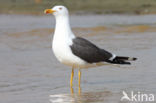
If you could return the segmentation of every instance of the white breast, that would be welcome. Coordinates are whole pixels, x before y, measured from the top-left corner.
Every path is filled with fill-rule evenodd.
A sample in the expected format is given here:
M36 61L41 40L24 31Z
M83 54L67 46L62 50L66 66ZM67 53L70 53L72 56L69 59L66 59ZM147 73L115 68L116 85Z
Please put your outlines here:
M72 45L72 39L76 37L75 36L72 31L69 24L69 19L68 15L61 16L57 15L59 16L56 16L56 25L53 39L53 43L52 45L53 51L56 57L61 63L72 66L75 65L73 66L85 65L86 63L86 62L73 54L71 50L70 45Z
M70 48L70 45L72 45L72 40L68 38L62 38L64 37L60 38L54 37L53 43L52 45L53 51L56 57L61 63L71 66L76 65L74 66L86 65L86 62L73 54Z

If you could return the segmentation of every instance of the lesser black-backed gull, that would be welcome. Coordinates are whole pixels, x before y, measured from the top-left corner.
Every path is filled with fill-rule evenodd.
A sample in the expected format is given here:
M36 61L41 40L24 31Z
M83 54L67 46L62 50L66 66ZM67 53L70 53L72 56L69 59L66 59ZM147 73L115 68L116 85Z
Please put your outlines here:
M132 61L136 60L136 58L130 57L118 56L98 47L89 41L85 39L80 37L76 37L72 31L69 22L69 18L68 9L64 6L56 6L51 9L46 9L45 12L47 14L52 14L54 15L56 20L56 24L54 34L52 45L52 48L54 53L56 57L61 63L71 66L72 68L70 84L71 88L73 85L72 80L73 82L74 70L75 68L79 68L79 73L78 71L79 79L79 85L80 87L81 73L80 69L85 68L96 66L100 65L102 63L119 64L130 64L129 60L130 61Z

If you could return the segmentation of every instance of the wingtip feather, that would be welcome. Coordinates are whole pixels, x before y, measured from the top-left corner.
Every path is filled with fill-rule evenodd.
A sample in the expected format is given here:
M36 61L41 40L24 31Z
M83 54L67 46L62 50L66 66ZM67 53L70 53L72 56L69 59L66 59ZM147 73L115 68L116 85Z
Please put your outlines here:
M133 57L132 58L128 58L129 61L133 61L137 60L137 58Z

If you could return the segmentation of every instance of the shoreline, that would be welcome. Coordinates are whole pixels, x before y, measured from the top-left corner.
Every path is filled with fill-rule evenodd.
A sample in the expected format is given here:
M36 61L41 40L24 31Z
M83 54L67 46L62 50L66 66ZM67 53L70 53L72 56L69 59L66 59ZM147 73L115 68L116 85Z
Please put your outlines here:
M85 12L70 12L70 15L88 15L86 16L91 15L139 15L137 16L142 15L156 15L156 13L101 13L91 12L87 12L83 11ZM0 15L22 15L35 16L41 16L45 15L43 11L42 13L37 12L33 13L27 12L21 12L23 13L19 12L10 12L12 13L8 12L0 12Z
M71 14L131 14L135 15L150 14L156 14L156 2L152 0L136 0L138 1L130 0L116 0L118 1L110 0L80 0L76 1L70 0L54 0L50 2L49 0L40 0L40 2L35 2L34 0L30 0L26 2L25 2L22 0L9 0L3 1L5 0L0 0L0 14L15 14L34 15L42 15L43 11L48 8L51 8L56 5L62 5L66 6L69 10Z

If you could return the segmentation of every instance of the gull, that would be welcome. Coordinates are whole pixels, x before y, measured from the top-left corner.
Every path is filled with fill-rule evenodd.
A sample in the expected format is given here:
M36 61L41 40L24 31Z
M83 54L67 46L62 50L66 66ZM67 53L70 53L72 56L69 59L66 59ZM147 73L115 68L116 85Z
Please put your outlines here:
M102 63L117 64L130 64L130 61L133 61L137 59L137 58L132 57L118 56L103 49L99 47L87 40L81 37L76 37L72 31L69 21L69 14L68 10L65 6L59 5L57 6L55 6L51 9L46 9L44 12L44 13L49 14L53 14L56 20L56 22L53 40L52 43L52 49L54 53L54 54L58 60L60 62L64 64L72 67L72 69L70 81L70 87L74 86L73 85L73 83L74 69L77 68L79 69L78 74L78 84L80 87L81 75L81 69L83 68L87 68L91 67L100 66L104 64Z

